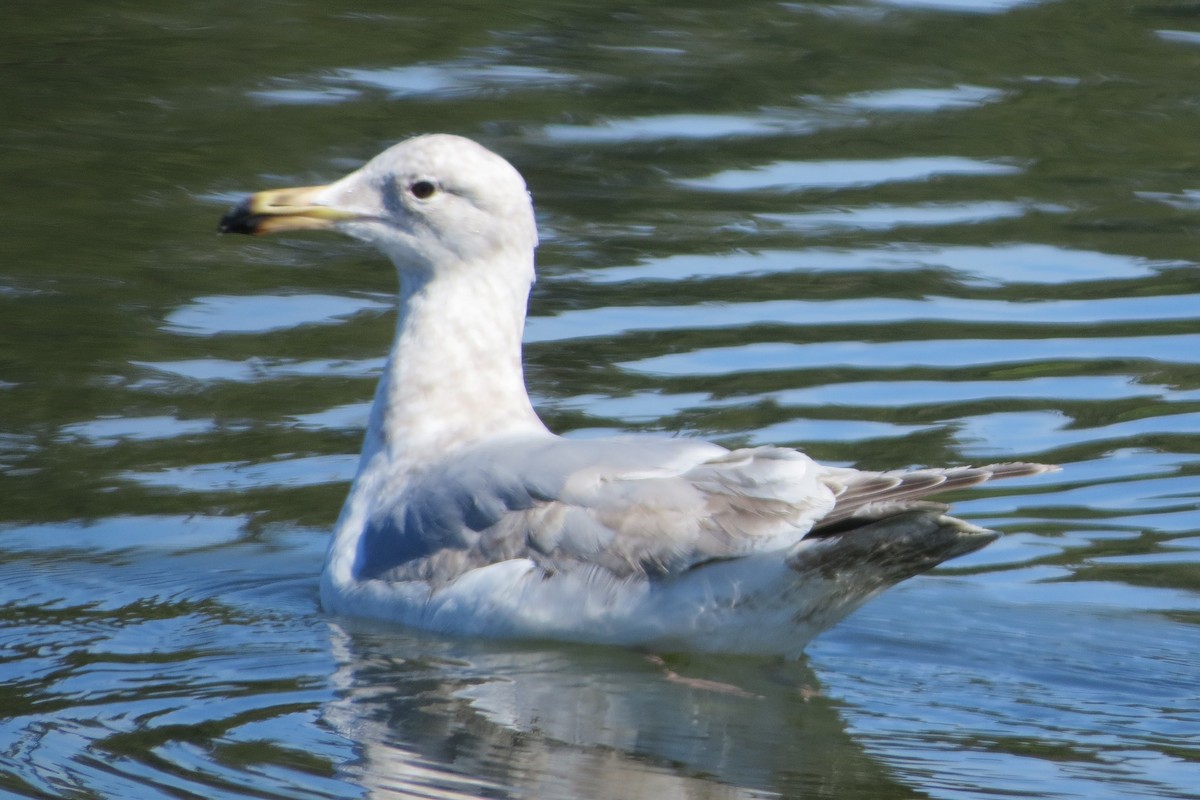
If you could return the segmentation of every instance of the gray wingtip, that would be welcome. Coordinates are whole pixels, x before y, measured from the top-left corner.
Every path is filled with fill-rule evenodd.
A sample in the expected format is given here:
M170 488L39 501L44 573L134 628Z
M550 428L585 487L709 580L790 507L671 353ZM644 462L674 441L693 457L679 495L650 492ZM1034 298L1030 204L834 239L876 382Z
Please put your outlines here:
M1055 464L1047 464L1035 462L1003 462L980 467L979 469L992 471L994 478L1023 477L1062 471L1062 466Z

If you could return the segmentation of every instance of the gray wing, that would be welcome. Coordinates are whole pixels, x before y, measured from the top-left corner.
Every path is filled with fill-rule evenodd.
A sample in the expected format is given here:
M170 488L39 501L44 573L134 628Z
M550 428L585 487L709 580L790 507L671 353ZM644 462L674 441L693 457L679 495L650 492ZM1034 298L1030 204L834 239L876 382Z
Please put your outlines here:
M973 485L992 478L1036 474L1047 469L1039 465L1017 464L879 473L824 467L795 450L767 447L729 451L714 445L690 440L628 437L602 440L524 439L474 449L430 468L412 480L399 497L384 503L371 517L360 546L360 578L447 582L473 568L514 558L530 558L548 573L585 566L606 571L616 577L666 578L705 563L765 550L786 550L812 530L814 536L832 536L916 508L932 507L919 499L929 494Z
M797 541L834 505L834 494L822 478L820 467L803 454L784 448L759 448L731 451L706 443L676 439L626 437L601 440L538 439L476 449L424 471L394 500L373 513L359 549L360 578L445 582L473 568L513 558L530 558L548 572L586 565L620 577L672 575L704 562L787 546Z

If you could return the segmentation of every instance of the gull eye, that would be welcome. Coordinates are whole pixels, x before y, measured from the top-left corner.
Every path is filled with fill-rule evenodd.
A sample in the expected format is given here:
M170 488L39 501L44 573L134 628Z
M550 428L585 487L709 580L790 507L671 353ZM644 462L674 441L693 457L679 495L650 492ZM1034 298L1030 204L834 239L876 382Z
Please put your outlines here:
M425 200L435 194L437 187L433 182L426 180L417 180L408 187L408 192L418 199Z

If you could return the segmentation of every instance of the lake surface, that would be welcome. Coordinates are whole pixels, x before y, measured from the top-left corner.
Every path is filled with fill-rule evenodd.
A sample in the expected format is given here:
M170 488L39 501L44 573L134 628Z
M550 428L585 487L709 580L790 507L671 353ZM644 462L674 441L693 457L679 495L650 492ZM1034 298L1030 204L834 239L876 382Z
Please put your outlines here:
M1200 798L1200 5L1175 0L847 0L843 2L401 3L372 0L164 3L9 3L0 13L0 794L33 798ZM322 617L315 595L326 539L353 471L367 407L392 331L393 269L372 252L336 237L218 238L216 220L245 191L332 180L404 136L431 130L471 135L511 159L530 181L543 234L528 334L527 382L544 417L559 432L677 431L734 445L772 442L801 447L822 460L874 469L1024 459L1060 462L1062 473L957 495L961 514L1008 534L990 548L894 589L815 641L800 661L645 655L618 649L445 639Z

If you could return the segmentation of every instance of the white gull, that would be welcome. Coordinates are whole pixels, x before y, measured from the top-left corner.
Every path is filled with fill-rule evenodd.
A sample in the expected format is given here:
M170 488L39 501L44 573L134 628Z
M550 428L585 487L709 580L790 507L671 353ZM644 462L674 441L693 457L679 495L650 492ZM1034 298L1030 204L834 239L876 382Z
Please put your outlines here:
M874 473L822 465L793 449L762 447L732 450L697 440L635 436L582 440L561 439L546 428L531 406L523 379L521 345L537 235L531 200L521 175L506 161L468 138L429 134L399 143L343 179L325 186L259 192L227 212L220 230L250 234L315 229L336 230L374 245L393 261L401 277L396 336L376 393L356 478L336 525L321 581L321 603L329 613L376 618L453 634L557 639L675 649L797 656L809 640L888 586L988 544L997 534L944 514L948 507L921 498L995 478L1033 475L1054 468L1024 463Z

